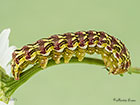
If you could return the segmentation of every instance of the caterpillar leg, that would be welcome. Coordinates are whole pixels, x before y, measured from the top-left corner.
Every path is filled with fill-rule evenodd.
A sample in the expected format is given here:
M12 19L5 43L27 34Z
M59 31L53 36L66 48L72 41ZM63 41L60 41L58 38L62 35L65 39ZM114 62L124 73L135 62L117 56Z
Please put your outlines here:
M39 65L40 63L41 68L45 69L47 65L48 61L48 57L46 56L40 56L39 59L40 57L39 61Z
M94 54L96 50L94 49L96 48L88 47L86 51L86 53L90 54Z
M54 63L59 64L60 63L60 59L62 56L61 52L53 51L52 52L52 59L56 62Z
M103 60L105 65L107 65L108 58L106 54L101 54Z
M86 51L86 50L81 48L77 48L76 52L75 53L76 57L77 55L78 61L82 61L84 58Z
M64 63L69 63L69 62L72 57L74 53L75 52L66 48L63 54L64 59Z
M109 57L108 56L107 54L102 54L102 57L107 70L109 71L109 74L115 71L114 70L112 63L113 61L113 59Z

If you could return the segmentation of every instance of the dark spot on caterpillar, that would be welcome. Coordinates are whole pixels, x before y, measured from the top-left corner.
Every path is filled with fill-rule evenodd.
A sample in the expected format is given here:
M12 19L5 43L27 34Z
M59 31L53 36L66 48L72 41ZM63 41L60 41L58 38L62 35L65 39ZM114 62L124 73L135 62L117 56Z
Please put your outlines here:
M98 45L102 45L102 43L100 42L98 42Z
M121 56L117 53L116 52L116 57L119 58Z
M18 49L16 50L14 51L16 52L21 51L23 49Z
M41 54L45 54L46 52L44 46L41 46L39 47L40 51Z
M111 47L107 46L107 49L111 51L113 49Z
M104 32L98 32L90 30L91 31L80 31L73 33L66 33L62 34L54 35L48 38L43 38L35 42L34 44L30 44L26 45L20 49L14 51L12 55L12 62L11 64L12 68L12 72L16 80L19 80L20 76L20 73L30 64L32 64L39 63L42 68L45 68L47 65L48 59L52 58L56 63L60 63L61 56L62 57L64 57L64 62L67 63L69 62L73 55L76 55L79 61L81 61L84 59L85 53L92 54L96 53L101 54L102 57L107 70L110 72L108 73L117 74L121 74L127 71L131 64L129 52L128 51L124 44L118 39Z
M28 53L26 57L27 60L31 58L31 57Z
M16 58L15 60L17 65L18 63L19 65L19 59Z

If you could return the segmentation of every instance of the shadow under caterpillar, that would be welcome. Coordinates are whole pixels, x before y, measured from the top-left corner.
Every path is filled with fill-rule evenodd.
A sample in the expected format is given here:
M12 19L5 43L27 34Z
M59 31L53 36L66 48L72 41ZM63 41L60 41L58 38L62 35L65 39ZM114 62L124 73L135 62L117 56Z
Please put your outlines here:
M107 70L110 72L108 73L117 74L121 74L127 71L131 64L130 57L130 55L127 49L123 43L118 39L104 32L99 32L91 30L89 31L81 31L73 33L74 32L55 35L54 35L48 38L43 38L32 44L27 44L29 45L24 46L20 49L15 50L12 55L12 64L11 62L13 77L14 75L15 80L19 80L20 76L20 73L30 64L34 64L39 63L42 68L46 68L49 59L53 59L58 65L60 62L61 57L64 57L64 62L67 63L69 62L73 55L74 55L79 59L77 60L82 61L84 59L85 53L91 54L98 53L96 54L101 54L102 57Z

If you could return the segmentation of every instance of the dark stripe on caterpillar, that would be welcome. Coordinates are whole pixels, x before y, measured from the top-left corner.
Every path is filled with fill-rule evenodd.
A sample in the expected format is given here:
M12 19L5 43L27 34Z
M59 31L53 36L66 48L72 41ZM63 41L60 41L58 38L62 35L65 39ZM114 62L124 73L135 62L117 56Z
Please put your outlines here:
M19 80L20 76L20 73L30 64L32 64L39 63L42 68L46 68L48 60L49 59L53 59L57 64L61 62L60 61L61 57L64 57L64 63L68 63L73 55L76 55L79 61L81 61L84 59L85 53L92 54L96 53L101 54L102 57L107 70L109 70L109 73L116 74L121 74L127 71L131 64L130 57L130 55L127 49L123 43L118 39L104 32L100 32L89 30L91 31L81 31L73 33L69 33L54 35L48 38L43 38L39 40L33 44L29 44L25 46L20 49L14 51L12 55L12 64L11 62L12 68L12 72L15 79L15 80Z

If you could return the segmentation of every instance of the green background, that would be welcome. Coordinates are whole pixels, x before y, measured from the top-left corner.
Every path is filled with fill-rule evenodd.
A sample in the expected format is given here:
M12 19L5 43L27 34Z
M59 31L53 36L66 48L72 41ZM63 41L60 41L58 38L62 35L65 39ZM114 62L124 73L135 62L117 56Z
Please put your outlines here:
M136 66L140 67L139 60L140 62L140 46L139 48L140 42L140 5L139 7L140 1L138 0L0 0L0 31L6 28L11 28L10 40L10 44L19 47L19 48L26 44L35 42L37 40L44 37L47 37L54 34L69 32L73 32L81 30L88 30L93 29L99 31L104 31L120 39L125 43L129 50L131 55L132 66ZM123 77L111 75L108 75L108 72L101 67L93 65L71 64L65 64L52 67L38 73L32 78L22 86L14 93L13 98L16 98L16 105L140 105L140 75L136 74L130 75L126 73ZM135 102L117 102L113 101L113 98L117 98L126 99L130 98L137 101ZM100 58L100 56L96 55L91 56Z

